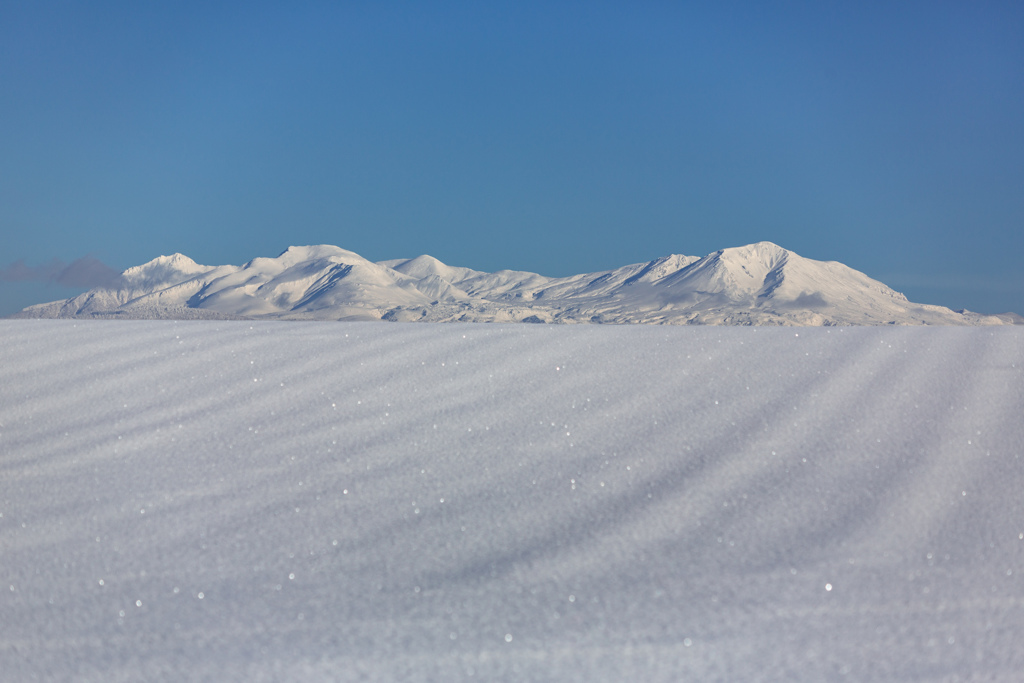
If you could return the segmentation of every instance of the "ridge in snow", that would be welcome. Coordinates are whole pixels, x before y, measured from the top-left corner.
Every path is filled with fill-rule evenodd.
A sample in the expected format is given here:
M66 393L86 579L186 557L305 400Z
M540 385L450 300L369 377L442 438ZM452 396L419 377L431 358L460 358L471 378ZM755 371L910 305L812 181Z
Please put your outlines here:
M15 317L226 318L422 321L784 325L868 325L889 324L994 325L1011 324L1015 318L984 315L910 302L900 293L839 262L806 259L769 241L720 250L703 257L676 254L607 271L553 278L529 272L505 270L491 273L447 265L430 255L372 262L355 253L332 245L292 246L273 258L258 257L240 266L203 266L181 254L163 256L125 271L117 289L95 289L67 300L29 307Z

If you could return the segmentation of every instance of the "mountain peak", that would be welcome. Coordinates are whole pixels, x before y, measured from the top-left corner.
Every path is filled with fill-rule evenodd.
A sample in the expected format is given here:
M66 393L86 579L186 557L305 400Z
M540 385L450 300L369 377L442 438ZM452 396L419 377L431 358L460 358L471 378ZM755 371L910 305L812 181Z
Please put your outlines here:
M745 261L761 263L770 269L782 264L791 256L796 254L767 240L755 243L738 247L724 249L716 252L724 258L736 262Z
M196 262L189 257L180 253L176 252L169 255L161 255L144 264L130 268L124 272L136 271L149 268L166 267L171 267L185 269L192 268L197 266Z
M354 252L332 245L322 245L290 246L284 251L279 254L277 258L292 261L301 261L324 258L339 258L362 261L366 260Z
M152 289L162 285L165 286L182 282L196 275L210 271L211 267L198 264L190 258L180 253L176 253L169 255L163 255L141 265L129 268L122 273L122 280L125 286L135 289Z
M424 254L408 260L403 260L395 265L401 268L394 268L408 275L424 276L428 274L436 274L449 267L437 258Z
M424 254L411 259L400 259L381 262L381 264L410 277L421 279L431 276L436 276L450 283L455 283L481 273L468 268L448 266L437 258Z

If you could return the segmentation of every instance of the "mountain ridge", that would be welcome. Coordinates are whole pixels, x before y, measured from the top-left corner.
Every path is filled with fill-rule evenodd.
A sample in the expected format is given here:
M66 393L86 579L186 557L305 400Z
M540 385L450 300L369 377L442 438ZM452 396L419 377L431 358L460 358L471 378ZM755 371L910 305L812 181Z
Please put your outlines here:
M224 318L310 320L371 320L445 322L505 322L774 325L1001 325L1016 322L1014 316L991 316L910 302L904 295L839 262L810 260L771 242L762 242L722 249L702 257L675 254L610 270L553 278L526 271L501 270L492 273L448 265L429 255L373 262L340 247L329 245L291 246L275 258L257 257L242 265L205 266L178 252L125 270L117 287L93 289L70 299L29 306L13 318Z

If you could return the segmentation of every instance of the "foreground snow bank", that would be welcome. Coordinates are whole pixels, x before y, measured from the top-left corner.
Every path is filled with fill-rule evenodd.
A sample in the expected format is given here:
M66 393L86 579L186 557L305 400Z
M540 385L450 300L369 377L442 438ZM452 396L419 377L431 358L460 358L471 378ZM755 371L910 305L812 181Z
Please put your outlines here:
M6 321L0 325L0 663L6 680L178 681L521 680L544 681L1017 680L1024 667L1024 330L931 328L791 329L199 322Z

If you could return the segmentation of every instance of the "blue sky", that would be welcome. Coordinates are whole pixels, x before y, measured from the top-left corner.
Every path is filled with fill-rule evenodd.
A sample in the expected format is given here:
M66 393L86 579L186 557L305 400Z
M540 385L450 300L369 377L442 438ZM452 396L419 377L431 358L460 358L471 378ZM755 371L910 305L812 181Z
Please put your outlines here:
M485 270L512 268L556 275L607 269L672 253L697 254L768 239L809 258L841 261L921 301L987 312L1024 311L1024 2L448 2L142 3L0 2L0 314L76 293L88 277L53 282L61 266L85 256L118 270L178 251L206 264L239 263L299 244L334 243L373 260L431 254L450 264Z

